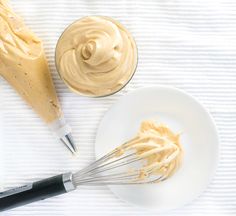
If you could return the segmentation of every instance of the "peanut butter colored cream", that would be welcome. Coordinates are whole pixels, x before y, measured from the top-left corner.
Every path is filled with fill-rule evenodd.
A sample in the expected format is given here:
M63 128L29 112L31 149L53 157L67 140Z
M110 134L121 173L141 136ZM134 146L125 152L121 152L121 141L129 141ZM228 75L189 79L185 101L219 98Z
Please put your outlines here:
M108 17L91 16L89 17L85 17L71 24L63 33L58 42L56 50L56 63L60 76L69 87L69 88L78 93L90 96L103 96L111 94L121 89L131 78L136 68L137 60L137 50L135 42L130 33L118 22Z
M143 158L147 163L140 169L140 179L146 178L150 175L159 175L164 177L163 179L168 178L173 175L180 165L182 160L183 151L179 141L180 135L174 133L166 126L162 124L156 124L151 121L144 121L141 125L140 131L136 137L130 141L119 147L121 155L122 154L130 150L134 150L139 158Z
M50 73L46 60L41 40L35 36L33 32L30 31L24 23L21 17L20 17L14 13L4 0L0 0L0 74L22 97L47 123L51 122L57 119L61 116L61 112L60 107Z

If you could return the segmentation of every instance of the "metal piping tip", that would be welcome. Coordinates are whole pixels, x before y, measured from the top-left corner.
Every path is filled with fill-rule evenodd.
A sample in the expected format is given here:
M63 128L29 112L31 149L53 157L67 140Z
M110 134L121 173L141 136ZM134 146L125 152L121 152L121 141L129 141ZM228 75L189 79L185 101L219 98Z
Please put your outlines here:
M73 154L76 154L78 150L75 144L74 143L71 133L69 133L64 136L60 138L60 139Z

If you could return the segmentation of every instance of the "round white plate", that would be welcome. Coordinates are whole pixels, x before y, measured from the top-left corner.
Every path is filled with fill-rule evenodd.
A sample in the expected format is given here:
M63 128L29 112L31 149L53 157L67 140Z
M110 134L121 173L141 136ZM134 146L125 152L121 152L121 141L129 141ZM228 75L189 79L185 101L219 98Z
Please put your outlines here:
M123 200L136 205L161 212L177 208L188 203L202 193L214 175L217 164L219 142L216 127L209 113L192 97L184 92L174 88L161 86L156 87L142 88L130 93L121 98L116 104L111 107L102 120L99 126L96 139L95 150L97 159L124 142L134 137L139 129L140 123L144 120L152 120L165 123L175 132L182 132L181 141L184 151L184 159L181 168L170 178L163 182L157 184L145 185L113 186L109 186L112 192Z

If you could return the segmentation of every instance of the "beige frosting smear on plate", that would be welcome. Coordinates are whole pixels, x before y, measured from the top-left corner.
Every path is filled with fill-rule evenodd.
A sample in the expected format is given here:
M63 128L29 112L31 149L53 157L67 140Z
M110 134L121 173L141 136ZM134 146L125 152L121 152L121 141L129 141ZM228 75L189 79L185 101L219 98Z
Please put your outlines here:
M137 62L137 50L135 42L131 34L118 22L108 17L94 16L87 16L73 23L64 31L59 40L56 49L56 63L58 71L61 77L71 90L84 95L91 96L103 96L111 94L121 89L131 78L136 68Z
M181 164L183 154L183 150L179 140L180 140L180 134L175 134L170 128L163 124L157 124L151 121L144 121L141 125L139 132L135 138L128 142L118 148L120 150L120 154L123 154L128 151L135 151L138 158L144 159L145 163L140 170L140 180L147 178L150 175L159 175L165 177L161 179L166 179L173 175L180 166Z
M43 48L42 41L37 37L34 34L24 23L21 17L14 13L8 5L6 1L0 0L0 74L21 96L40 116L44 120L48 123L58 119L61 115L61 111L46 59Z

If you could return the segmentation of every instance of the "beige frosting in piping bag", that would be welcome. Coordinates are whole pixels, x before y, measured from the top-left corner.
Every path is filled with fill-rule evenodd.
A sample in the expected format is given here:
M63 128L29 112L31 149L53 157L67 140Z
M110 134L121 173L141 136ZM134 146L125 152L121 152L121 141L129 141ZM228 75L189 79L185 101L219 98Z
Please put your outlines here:
M131 78L135 70L137 62L137 50L136 45L132 36L120 23L108 17L94 16L85 17L71 24L63 33L58 42L56 50L56 63L60 76L69 87L71 89L76 92L90 96L102 96L111 94L121 89Z
M22 18L15 14L7 4L6 1L0 0L0 74L22 97L39 115L45 122L49 123L61 117L61 111L59 103L52 80L45 56L41 40L37 37L27 28L22 19Z

